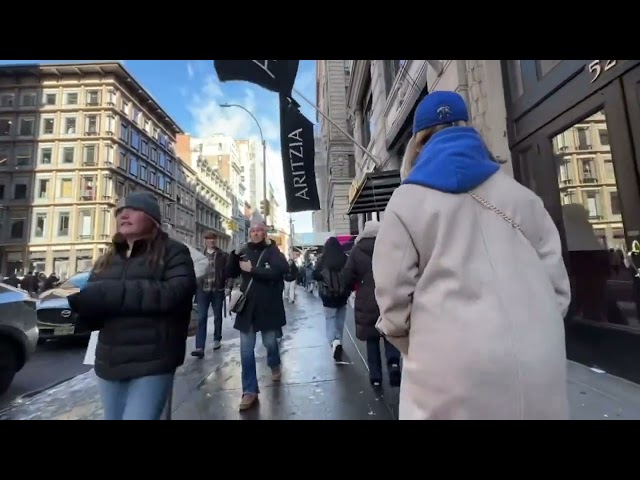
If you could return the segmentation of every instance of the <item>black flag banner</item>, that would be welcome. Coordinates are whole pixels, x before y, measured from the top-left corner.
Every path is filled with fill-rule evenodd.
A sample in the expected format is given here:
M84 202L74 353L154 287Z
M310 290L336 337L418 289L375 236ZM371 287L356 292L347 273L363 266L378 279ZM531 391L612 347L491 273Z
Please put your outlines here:
M270 91L290 96L292 91L297 74L299 65L299 60L213 60L214 67L221 82L234 81L244 81L252 83L262 87Z
M289 213L320 210L320 206L315 175L315 147L313 125L298 109L298 104L285 95L280 95L281 150L282 154L283 172L287 209Z

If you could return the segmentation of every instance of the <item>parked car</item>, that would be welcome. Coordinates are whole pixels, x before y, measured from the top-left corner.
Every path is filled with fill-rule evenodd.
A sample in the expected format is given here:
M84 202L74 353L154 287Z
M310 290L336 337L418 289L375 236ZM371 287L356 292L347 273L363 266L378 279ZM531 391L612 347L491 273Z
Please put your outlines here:
M0 282L0 394L5 393L9 388L17 372L22 369L36 349L39 336L36 312L36 300L31 297L28 292Z
M86 286L91 270L78 273L70 277L55 288L42 293L39 297L36 308L37 312L37 319L41 342L51 339L88 339L91 332L84 328L78 325L78 315L71 311L67 298L71 294L77 292Z

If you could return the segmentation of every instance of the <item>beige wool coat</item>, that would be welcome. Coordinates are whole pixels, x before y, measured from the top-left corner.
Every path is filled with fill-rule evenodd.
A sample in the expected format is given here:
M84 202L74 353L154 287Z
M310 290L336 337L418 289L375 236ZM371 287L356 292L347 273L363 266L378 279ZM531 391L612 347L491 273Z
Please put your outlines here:
M474 191L519 224L524 235L493 211L480 204L468 194L450 194L412 184L401 185L394 193L382 219L373 259L376 294L381 313L377 328L403 352L403 375L400 393L400 419L568 419L565 340L563 319L570 303L570 286L562 256L559 234L539 197L502 172L498 172Z

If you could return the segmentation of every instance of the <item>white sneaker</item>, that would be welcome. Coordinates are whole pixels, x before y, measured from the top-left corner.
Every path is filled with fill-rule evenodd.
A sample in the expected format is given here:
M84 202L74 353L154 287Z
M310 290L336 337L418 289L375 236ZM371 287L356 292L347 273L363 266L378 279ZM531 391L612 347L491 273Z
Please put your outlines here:
M340 341L335 339L332 343L333 355L334 360L336 361L340 361L342 360L342 356L343 348Z

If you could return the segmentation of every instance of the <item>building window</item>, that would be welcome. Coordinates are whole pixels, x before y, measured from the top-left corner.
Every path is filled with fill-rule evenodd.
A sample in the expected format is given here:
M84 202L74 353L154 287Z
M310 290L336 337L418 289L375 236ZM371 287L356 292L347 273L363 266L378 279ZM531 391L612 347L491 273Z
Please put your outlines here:
M75 147L70 146L68 147L63 147L62 150L62 163L65 164L73 164L75 161Z
M13 124L11 120L7 119L0 119L0 136L10 136L12 133L12 126Z
M81 177L80 192L80 200L85 201L96 201L95 187L96 181L95 176L89 176L85 175Z
M78 105L78 93L76 92L67 92L66 95L65 104L68 105Z
M22 184L15 184L14 187L14 199L17 200L22 200L26 199L27 195L27 186L28 185L20 183Z
M129 137L129 131L127 123L121 122L120 127L120 133L119 137L123 142L128 143Z
M77 121L76 117L68 117L64 119L64 134L69 135L74 135L76 134L77 126Z
M130 155L129 166L129 173L134 176L138 176L138 160L136 156L134 155Z
M599 132L599 137L600 145L603 146L609 146L609 140L608 129L604 128L605 129L599 129L598 134Z
M139 167L139 179L142 181L146 182L147 180L147 168L144 162L140 162Z
M97 135L99 132L99 124L97 115L90 115L85 118L85 131L86 135Z
M25 219L23 218L12 218L11 221L10 234L12 240L22 239L24 235Z
M126 171L127 169L127 156L126 151L122 150L119 150L119 154L118 165L119 168Z
M86 93L86 105L89 106L96 106L100 105L100 91L98 90L88 90Z
M617 191L611 191L610 194L611 211L613 215L621 215L621 210L620 205L619 196Z
M97 145L86 145L84 148L84 155L83 166L95 166L97 163Z
M20 128L19 135L22 136L32 136L34 133L34 128L35 120L32 118L24 118L20 120Z
M52 162L52 153L53 149L50 147L42 147L40 151L40 164L46 165L50 165Z
M55 119L51 118L44 118L42 122L42 131L43 135L52 135L54 134L55 124Z
M373 99L372 93L369 93L365 104L363 110L362 135L362 145L366 147L368 146L371 140L374 129L373 121L372 119L373 113L372 109Z
M93 235L93 210L84 210L80 212L79 216L78 239L83 240L87 240L92 239Z
M4 94L0 95L0 107L7 108L13 107L14 105L15 98L14 94Z
M36 94L34 93L23 93L21 99L21 106L31 107L36 106Z
M30 146L17 146L15 152L16 166L30 166L32 163L32 152Z
M36 213L34 221L34 229L33 236L36 238L43 238L46 236L47 224L47 213Z
M62 212L58 214L57 236L61 237L65 237L69 236L70 230L70 212Z
M48 199L49 197L49 191L50 179L39 179L38 183L37 198L42 199Z
M57 103L57 95L54 93L45 93L44 96L43 101L44 105L49 106L55 106Z
M65 199L69 199L73 198L73 179L69 178L62 178L59 182L58 198Z

